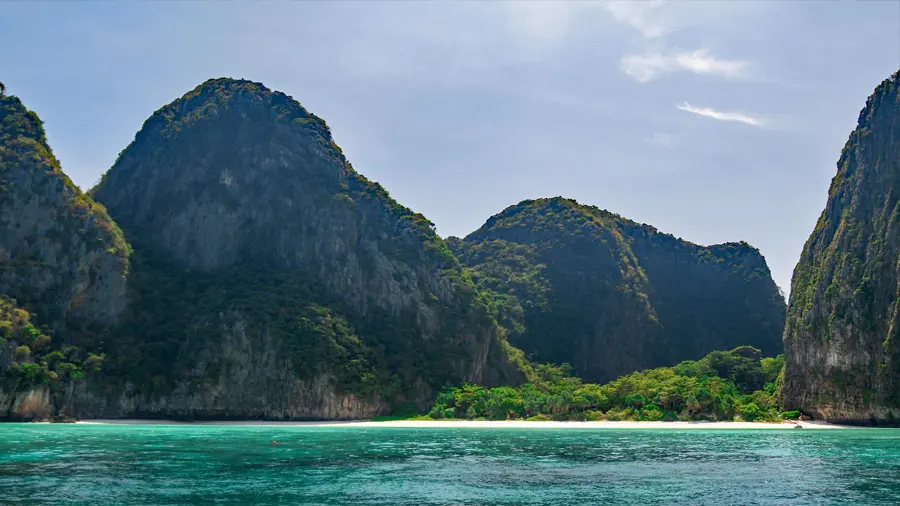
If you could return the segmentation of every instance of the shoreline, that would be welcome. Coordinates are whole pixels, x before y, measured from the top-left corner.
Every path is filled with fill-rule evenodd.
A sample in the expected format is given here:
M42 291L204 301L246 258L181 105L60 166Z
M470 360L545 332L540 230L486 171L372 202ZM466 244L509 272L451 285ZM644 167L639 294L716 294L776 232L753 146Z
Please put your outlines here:
M167 420L135 419L93 419L74 422L83 425L187 425L224 426L339 427L374 428L459 428L487 429L491 428L576 429L733 429L794 430L798 428L818 430L843 429L856 429L860 427L819 422L802 421L774 423L752 422L664 422L642 421L605 421L589 422L567 421L485 421L463 420L413 420L371 421L367 420L351 421L203 421L190 422Z

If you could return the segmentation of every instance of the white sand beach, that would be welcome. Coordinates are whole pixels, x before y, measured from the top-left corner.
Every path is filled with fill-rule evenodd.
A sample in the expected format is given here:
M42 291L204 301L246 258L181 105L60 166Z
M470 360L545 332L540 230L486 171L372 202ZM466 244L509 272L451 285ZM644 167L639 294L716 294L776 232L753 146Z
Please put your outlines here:
M477 428L569 429L741 429L794 430L799 427L805 429L846 429L855 427L810 421L771 423L737 422L661 422L615 421L582 422L572 421L491 421L443 420L348 421L206 421L189 422L160 420L130 419L96 419L79 421L79 424L152 425L208 425L231 426L280 426L386 428Z

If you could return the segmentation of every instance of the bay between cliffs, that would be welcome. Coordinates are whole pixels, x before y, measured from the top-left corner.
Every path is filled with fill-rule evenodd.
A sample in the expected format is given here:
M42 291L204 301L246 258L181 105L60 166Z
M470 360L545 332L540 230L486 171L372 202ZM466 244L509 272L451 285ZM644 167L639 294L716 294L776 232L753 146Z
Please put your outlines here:
M280 426L386 428L447 428L516 429L671 429L679 430L692 429L767 429L771 430L820 429L855 429L856 427L819 422L793 422L771 423L743 422L664 422L642 421L602 421L590 422L568 421L514 421L430 420L354 421L197 421L191 422L147 419L96 419L75 422L79 424L137 425L201 425L224 426Z

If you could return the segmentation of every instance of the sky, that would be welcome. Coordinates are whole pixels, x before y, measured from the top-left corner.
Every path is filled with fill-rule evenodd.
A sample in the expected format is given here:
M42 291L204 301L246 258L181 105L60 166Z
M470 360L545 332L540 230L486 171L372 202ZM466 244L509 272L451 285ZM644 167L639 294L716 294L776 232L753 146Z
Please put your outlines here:
M290 95L329 124L335 139L358 171L387 188L396 200L433 220L440 235L464 236L481 226L488 217L524 199L564 196L614 212L701 245L743 240L761 249L779 286L788 293L793 267L824 205L840 152L873 88L900 67L900 1L742 1L532 2L395 2L4 2L0 15L0 80L43 118L51 146L72 179L85 190L95 184L151 113L211 77L247 78Z

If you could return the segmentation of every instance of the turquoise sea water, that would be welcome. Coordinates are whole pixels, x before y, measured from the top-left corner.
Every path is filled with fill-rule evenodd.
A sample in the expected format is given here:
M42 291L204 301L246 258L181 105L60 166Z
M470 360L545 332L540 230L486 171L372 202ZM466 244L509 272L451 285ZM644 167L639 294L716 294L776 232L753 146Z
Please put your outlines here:
M377 428L356 427L0 424L0 504L296 504L483 505L668 504L900 504L900 429L825 430L688 430Z

